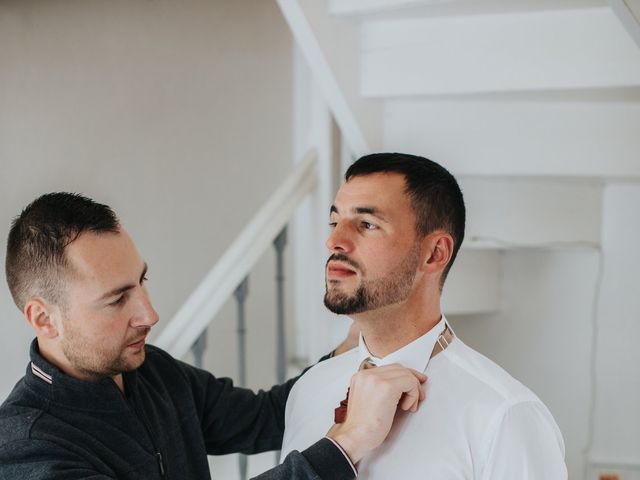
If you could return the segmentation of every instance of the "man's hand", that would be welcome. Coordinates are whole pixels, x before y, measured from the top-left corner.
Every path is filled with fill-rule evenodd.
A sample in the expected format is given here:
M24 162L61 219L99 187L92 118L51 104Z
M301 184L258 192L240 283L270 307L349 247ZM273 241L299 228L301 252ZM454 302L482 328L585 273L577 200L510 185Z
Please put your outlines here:
M355 464L367 453L381 444L389 433L398 407L403 410L415 412L420 401L424 400L424 391L421 385L428 379L425 375L415 370L406 368L398 364L383 366L359 371L352 377L345 423L334 425L327 435L337 442L347 454Z

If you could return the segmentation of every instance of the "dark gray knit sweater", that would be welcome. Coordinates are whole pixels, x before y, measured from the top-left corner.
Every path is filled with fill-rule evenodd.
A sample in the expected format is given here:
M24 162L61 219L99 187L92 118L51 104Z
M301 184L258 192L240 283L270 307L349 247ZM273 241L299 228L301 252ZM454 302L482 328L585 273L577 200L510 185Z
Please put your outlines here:
M146 360L137 371L124 374L125 396L110 377L95 383L71 378L43 359L34 340L31 347L31 360L26 373L0 408L0 480L145 479L172 480L211 479L206 454L218 455L235 452L256 453L280 448L284 429L284 411L287 397L295 379L267 391L253 392L247 389L234 387L230 379L216 378L209 373L174 359L167 353L153 346L146 346ZM292 452L281 465L257 477L262 480L289 479L352 479L354 475L346 457L328 440L324 439L302 452Z

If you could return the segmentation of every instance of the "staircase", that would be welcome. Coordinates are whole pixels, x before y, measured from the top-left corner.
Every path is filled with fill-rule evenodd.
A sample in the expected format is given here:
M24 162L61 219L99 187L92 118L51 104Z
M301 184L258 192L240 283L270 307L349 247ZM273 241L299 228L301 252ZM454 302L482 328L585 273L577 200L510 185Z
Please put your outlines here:
M541 1L537 0L278 0L296 40L333 113L353 157L369 151L402 151L426 156L446 166L459 179L470 210L467 238L444 298L446 310L455 314L489 312L499 308L499 251L521 248L598 248L600 244L602 188L608 181L640 181L640 32L640 4L586 0ZM480 270L485 281L474 296L463 285L475 284Z
M584 435L566 451L572 480L612 465L620 471L621 461L589 460L596 422L597 310L604 254L605 206L609 213L635 194L618 189L606 196L608 185L640 185L640 0L398 0L277 0L295 39L294 66L294 158L302 160L268 203L263 207L159 337L158 343L180 358L191 349L196 363L201 363L206 328L227 298L234 294L238 307L240 384L244 373L244 304L247 276L261 254L273 243L278 253L279 356L278 377L283 379L287 361L290 372L332 349L345 333L346 319L331 319L322 302L328 208L339 185L341 172L357 157L370 151L400 151L426 156L446 166L459 180L468 205L468 222L465 242L444 290L443 307L449 318L474 319L501 313L510 286L502 283L516 264L529 265L539 252L550 252L553 259L566 252L568 265L583 261L574 254L586 251L599 265L590 323L583 323L592 333L588 425ZM291 238L293 264L293 319L297 326L287 359L284 355L284 305L282 283L282 250L288 234ZM239 478L246 478L249 471L245 457L240 458ZM637 461L627 461L629 478L640 472ZM260 459L266 469L274 458ZM523 263L512 259L524 251ZM225 475L235 475L235 463Z
M295 38L300 66L296 81L323 99L336 128L325 135L325 164L338 159L340 172L356 157L372 151L399 151L426 156L446 166L459 180L468 206L467 236L444 290L444 310L451 318L488 318L504 309L506 285L502 281L513 273L513 261L505 263L505 258L538 258L541 252L548 257L597 264L596 290L585 293L593 320L583 317L585 329L591 333L590 372L589 412L580 423L589 425L576 439L570 438L567 456L572 478L598 478L595 472L605 464L634 479L640 472L638 460L611 462L592 459L597 390L598 303L603 264L607 267L603 237L609 228L605 218L617 209L608 199L618 198L625 185L640 185L640 0L277 0ZM315 319L298 328L314 338L298 351L317 353L331 343L326 337L320 342L316 333L332 328L325 313L304 312ZM309 115L309 106L298 103L298 116ZM602 407L601 422L606 425L606 407ZM308 256L321 254L318 249L308 252Z

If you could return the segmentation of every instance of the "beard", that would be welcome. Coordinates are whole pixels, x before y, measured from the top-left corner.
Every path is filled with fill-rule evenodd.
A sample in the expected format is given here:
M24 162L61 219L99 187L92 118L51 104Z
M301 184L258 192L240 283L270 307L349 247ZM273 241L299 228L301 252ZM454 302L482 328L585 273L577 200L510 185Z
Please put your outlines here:
M419 247L417 242L396 268L384 277L373 280L365 280L360 284L354 293L350 294L340 291L338 285L331 289L328 281L325 282L326 288L324 299L324 304L332 313L347 315L357 314L401 302L407 299L411 292L419 261ZM342 261L362 271L357 264L344 255L340 254L332 254L329 259Z
M145 352L144 348L135 355L126 356L126 345L114 345L96 344L94 339L88 338L75 328L69 320L65 320L64 337L61 343L61 348L64 354L73 367L88 377L97 380L137 369L143 362L145 358Z

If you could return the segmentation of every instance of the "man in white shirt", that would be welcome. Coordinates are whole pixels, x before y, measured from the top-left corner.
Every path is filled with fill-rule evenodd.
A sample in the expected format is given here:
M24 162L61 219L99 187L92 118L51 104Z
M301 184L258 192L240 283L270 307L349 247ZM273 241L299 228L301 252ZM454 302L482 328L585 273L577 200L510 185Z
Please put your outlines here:
M559 480L567 478L562 435L549 411L537 396L495 364L466 345L454 335L440 309L442 287L464 237L465 209L462 194L454 177L443 167L425 158L402 154L373 154L361 158L348 169L330 212L332 232L326 243L330 254L327 262L325 305L333 312L350 316L361 331L358 348L316 365L294 386L287 403L283 454L307 448L336 421L340 421L349 405L345 396L351 377L364 363L380 366L398 363L425 373L429 377L424 403L415 414L398 413L386 442L360 460L357 466L360 477L375 480L404 479L454 480Z

